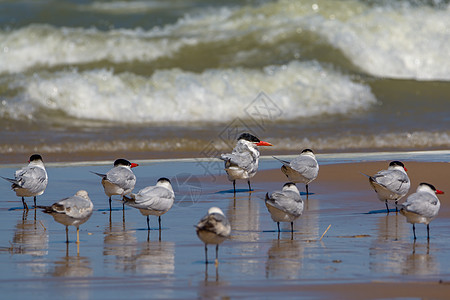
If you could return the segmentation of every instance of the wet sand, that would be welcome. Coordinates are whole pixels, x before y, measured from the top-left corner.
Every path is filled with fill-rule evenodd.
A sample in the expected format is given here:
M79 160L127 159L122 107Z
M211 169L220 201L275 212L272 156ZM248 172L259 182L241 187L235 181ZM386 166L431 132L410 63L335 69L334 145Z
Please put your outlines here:
M91 219L80 227L81 244L77 248L75 228L69 230L70 243L66 246L64 226L55 222L52 217L37 210L31 210L26 214L21 208L21 203L6 183L0 184L0 216L2 220L0 231L0 263L4 271L0 276L0 287L7 298L22 298L31 297L56 299L64 295L67 299L178 298L182 299L215 298L247 298L270 299L281 296L299 299L322 298L342 299L419 298L446 299L450 292L450 231L449 184L450 164L446 162L405 161L412 184L411 194L421 181L429 182L448 193L440 196L441 210L437 218L430 224L431 240L427 243L425 225L416 225L417 241L413 241L411 225L399 214L392 212L387 216L384 204L377 199L366 178L361 173L372 174L387 166L388 161L322 164L317 180L310 185L311 195L306 199L304 185L298 185L306 204L304 214L295 223L295 231L292 240L288 224L283 224L280 236L263 202L265 193L281 188L286 180L274 161L261 160L261 169L252 181L253 192L248 193L246 182L237 182L238 193L233 197L231 184L215 162L194 162L180 161L144 162L134 170L138 180L135 191L155 183L157 178L164 176L172 179L177 199L175 205L162 219L162 232L157 232L157 218L150 218L151 231L147 233L145 218L136 209L128 208L123 213L120 202L113 202L114 211L108 212L108 202L98 179L88 171L105 172L110 165L54 166L48 167L50 182L44 195L38 197L38 205L48 205L83 188L88 191L96 207ZM208 266L204 262L204 247L196 236L193 226L211 206L220 206L232 223L232 238L219 247L219 267L214 267L214 248L210 245ZM15 168L0 168L0 176L11 176ZM319 242L321 236L329 226L329 230ZM208 173L204 164L208 164Z

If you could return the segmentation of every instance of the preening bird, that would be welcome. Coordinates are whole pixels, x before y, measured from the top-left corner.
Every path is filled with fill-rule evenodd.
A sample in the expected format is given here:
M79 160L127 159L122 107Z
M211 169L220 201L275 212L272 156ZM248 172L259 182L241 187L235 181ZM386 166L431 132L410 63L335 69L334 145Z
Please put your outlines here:
M48 183L48 178L47 174L41 155L37 154L33 154L29 160L29 164L25 167L15 172L15 178L13 179L2 177L3 178L11 183L12 183L11 188L15 191L17 196L21 197L24 209L28 210L28 207L25 201L24 197L34 197L34 205L36 208L36 196L42 195L44 192Z
M408 196L406 201L400 205L400 213L406 217L408 223L412 223L413 229L414 239L416 239L415 226L416 222L417 223L427 224L427 238L430 239L429 229L429 225L432 220L436 217L439 211L440 207L440 202L436 194L443 194L444 192L437 189L432 185L427 183L420 183L415 193Z
M79 243L79 226L84 223L89 219L93 212L93 204L85 190L79 190L75 195L61 200L57 202L50 206L40 206L40 208L43 208L45 213L51 214L56 222L60 223L66 226L66 243L70 242L69 241L68 236L68 226L75 226L77 230L77 243Z
M260 146L272 146L272 144L260 140L260 139L249 133L242 133L238 138L237 144L231 153L221 154L220 159L225 160L225 170L227 173L229 180L233 182L233 189L236 193L236 179L246 179L249 187L249 191L251 191L250 179L257 173L259 158L260 154L257 147Z
M216 207L212 207L208 210L208 214L202 218L196 226L196 230L197 234L201 241L205 243L205 260L208 264L207 253L207 244L216 244L216 257L215 261L216 267L218 264L218 253L219 245L225 240L229 238L231 231L231 227L229 221L220 208Z
M296 183L304 183L306 186L306 194L309 195L309 190L308 188L310 183L317 178L319 170L319 165L313 152L311 149L304 149L299 156L295 157L293 160L289 161L282 160L275 157L274 158L281 162L283 165L281 168L281 170L291 182Z
M124 196L131 193L136 183L136 177L132 171L131 168L138 166L136 163L132 163L125 159L117 159L114 163L114 167L105 174L91 172L103 178L101 182L104 188L104 192L109 198L109 207L111 211L111 196L116 195Z

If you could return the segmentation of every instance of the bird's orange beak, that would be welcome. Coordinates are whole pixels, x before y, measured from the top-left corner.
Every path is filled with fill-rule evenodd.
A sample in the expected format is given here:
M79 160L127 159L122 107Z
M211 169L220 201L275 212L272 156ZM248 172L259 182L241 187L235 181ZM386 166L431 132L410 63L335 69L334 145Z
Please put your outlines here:
M139 165L135 163L131 163L131 168L133 168L139 166Z
M436 192L434 193L439 194L444 194L444 192L440 190L436 190Z
M273 146L273 145L269 143L264 141L261 141L255 145L260 146Z

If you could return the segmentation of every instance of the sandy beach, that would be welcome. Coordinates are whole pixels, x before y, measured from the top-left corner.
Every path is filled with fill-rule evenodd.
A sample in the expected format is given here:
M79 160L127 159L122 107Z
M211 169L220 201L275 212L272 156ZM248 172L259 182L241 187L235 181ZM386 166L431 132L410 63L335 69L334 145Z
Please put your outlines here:
M448 176L450 169L449 162L405 161L413 192L420 181L429 182L448 193L440 196L441 208L439 215L431 224L431 241L427 243L425 225L416 225L417 241L413 242L411 226L402 215L392 212L387 216L384 204L377 199L366 178L361 173L372 174L386 167L389 161L376 161L353 163L325 163L321 166L318 179L310 185L311 195L306 199L304 186L298 185L305 203L305 212L295 223L295 232L292 240L288 224L283 224L280 236L276 233L276 224L272 221L263 201L265 193L281 188L286 179L273 161L261 160L261 169L252 181L253 192L248 193L246 182L238 182L236 197L232 192L232 186L223 172L205 174L205 168L197 162L179 160L156 162L146 161L134 170L138 180L135 191L152 184L162 175L172 179L177 199L175 205L162 219L161 241L157 227L157 218L150 218L152 230L147 232L145 218L136 209L128 208L123 212L119 202L113 201L113 212L109 212L107 199L97 178L88 171L107 171L111 166L91 164L48 166L50 182L44 195L38 197L38 205L48 205L83 188L87 190L96 208L91 219L80 227L81 244L77 248L75 228L69 230L70 243L66 246L64 227L39 210L23 211L20 201L9 188L6 182L0 185L0 213L3 225L0 230L0 264L11 272L2 272L0 287L9 298L22 298L37 294L48 299L57 299L63 295L70 299L120 299L124 297L135 299L146 297L180 299L217 298L251 298L268 299L276 297L335 299L422 298L446 299L450 291L449 234L450 217ZM211 206L219 206L228 217L232 226L232 237L219 247L219 265L216 269L213 263L205 265L203 245L195 235L194 225ZM15 168L0 168L0 176L10 176ZM213 262L213 248L211 247L208 261ZM320 237L330 225L329 229L319 242Z

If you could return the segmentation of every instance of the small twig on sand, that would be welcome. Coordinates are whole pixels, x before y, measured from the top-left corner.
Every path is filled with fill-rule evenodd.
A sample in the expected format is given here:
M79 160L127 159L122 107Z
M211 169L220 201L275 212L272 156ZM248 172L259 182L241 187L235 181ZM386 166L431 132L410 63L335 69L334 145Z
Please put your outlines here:
M319 240L320 242L324 236L330 228L331 227L331 223L323 233Z

